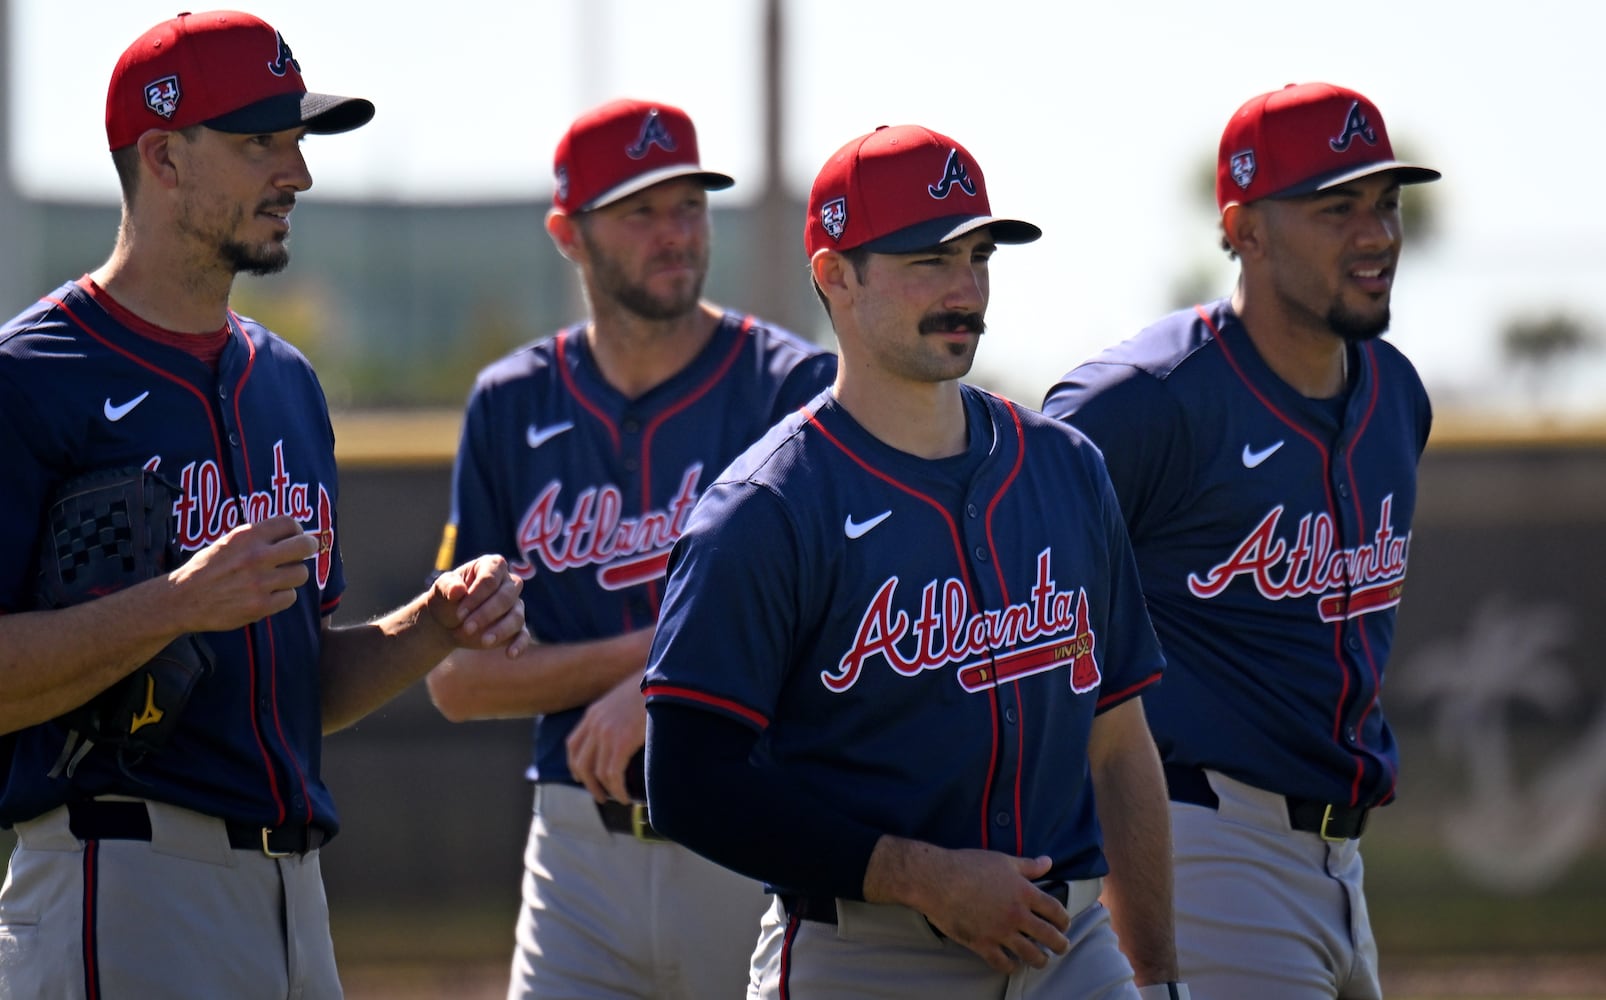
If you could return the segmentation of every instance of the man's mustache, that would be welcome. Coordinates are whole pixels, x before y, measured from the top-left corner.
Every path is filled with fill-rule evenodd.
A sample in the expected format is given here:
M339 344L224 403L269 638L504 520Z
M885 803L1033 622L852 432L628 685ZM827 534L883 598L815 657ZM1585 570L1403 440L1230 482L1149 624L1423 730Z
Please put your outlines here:
M920 321L918 329L920 334L964 332L979 334L985 333L985 321L979 312L947 311L928 315Z

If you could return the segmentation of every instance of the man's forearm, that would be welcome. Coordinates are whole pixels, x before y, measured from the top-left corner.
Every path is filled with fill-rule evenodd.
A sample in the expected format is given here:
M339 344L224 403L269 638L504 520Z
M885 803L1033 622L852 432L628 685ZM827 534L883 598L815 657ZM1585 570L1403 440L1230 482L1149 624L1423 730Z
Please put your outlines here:
M1138 986L1178 980L1174 932L1172 861L1169 815L1163 775L1157 753L1142 718L1138 699L1110 711L1124 713L1115 744L1092 756L1095 798L1110 874L1106 879L1104 895L1122 950L1133 967Z
M499 650L454 652L429 674L429 691L438 709L452 722L475 719L531 717L590 704L629 676L643 673L651 642L653 629L647 628L604 639L559 644L534 643L515 658L508 658Z

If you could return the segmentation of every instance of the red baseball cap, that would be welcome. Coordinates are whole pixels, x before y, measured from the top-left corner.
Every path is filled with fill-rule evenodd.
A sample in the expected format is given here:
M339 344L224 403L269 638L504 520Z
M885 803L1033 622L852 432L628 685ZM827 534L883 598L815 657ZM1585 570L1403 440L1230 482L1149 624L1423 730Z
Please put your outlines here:
M1293 84L1249 99L1230 119L1221 137L1216 188L1219 209L1268 197L1289 197L1322 191L1381 171L1395 171L1402 184L1439 180L1439 171L1396 160L1380 112L1370 100L1353 90L1325 83Z
M695 127L685 110L665 104L624 98L600 106L575 119L557 145L554 157L554 206L570 214L600 208L666 180L682 177L697 178L708 191L728 188L736 182L730 176L701 168Z
M200 124L221 131L240 134L270 133L302 126L321 134L344 132L366 124L374 115L374 105L366 99L308 93L292 50L274 28L250 14L225 10L194 14L185 12L148 30L123 53L112 74L106 104L106 127L110 150L131 146L148 129L178 130Z
M842 146L824 165L813 183L805 227L805 245L810 259L821 250L847 251L861 246L878 253L905 253L931 248L982 227L989 227L998 243L1028 243L1041 237L1041 230L1031 223L992 216L982 171L968 151L953 139L917 125L883 126Z

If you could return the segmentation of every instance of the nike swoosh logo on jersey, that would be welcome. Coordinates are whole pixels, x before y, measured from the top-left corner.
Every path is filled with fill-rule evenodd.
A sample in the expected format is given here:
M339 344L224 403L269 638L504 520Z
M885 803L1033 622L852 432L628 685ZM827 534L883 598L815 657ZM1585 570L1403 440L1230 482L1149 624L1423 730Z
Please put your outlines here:
M538 428L534 423L527 428L526 441L529 448L536 449L549 440L573 428L572 422L564 422L544 428Z
M105 400L103 410L106 419L113 422L119 421L145 400L149 395L148 389L127 402L120 405L114 405L109 397Z
M850 539L856 539L861 537L877 526L891 515L891 511L887 510L876 516L861 522L856 522L851 515L847 516L844 525L845 536Z
M1241 456L1244 467L1250 469L1256 468L1270 457L1283 446L1284 441L1280 440L1263 449L1258 451L1253 450L1249 444L1245 445Z

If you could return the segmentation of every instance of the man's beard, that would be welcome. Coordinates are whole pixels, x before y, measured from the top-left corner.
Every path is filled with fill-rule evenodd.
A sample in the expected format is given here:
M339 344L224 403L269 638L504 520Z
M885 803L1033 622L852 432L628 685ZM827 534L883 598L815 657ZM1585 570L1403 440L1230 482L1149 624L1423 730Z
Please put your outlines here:
M698 278L686 291L665 296L652 293L642 284L632 282L617 261L599 248L582 228L581 235L593 264L593 277L601 293L627 311L643 319L654 321L674 320L692 312L700 301L707 272L707 256L697 261L688 250L680 256L686 261L697 266Z
M275 274L285 269L289 260L289 251L285 242L277 241L261 246L252 246L236 241L224 241L219 248L219 254L234 274L245 273L258 276Z
M1382 334L1390 327L1390 310L1386 305L1380 314L1373 316L1362 316L1344 309L1342 305L1334 304L1327 313L1326 320L1331 330L1347 342L1361 342L1374 339Z

